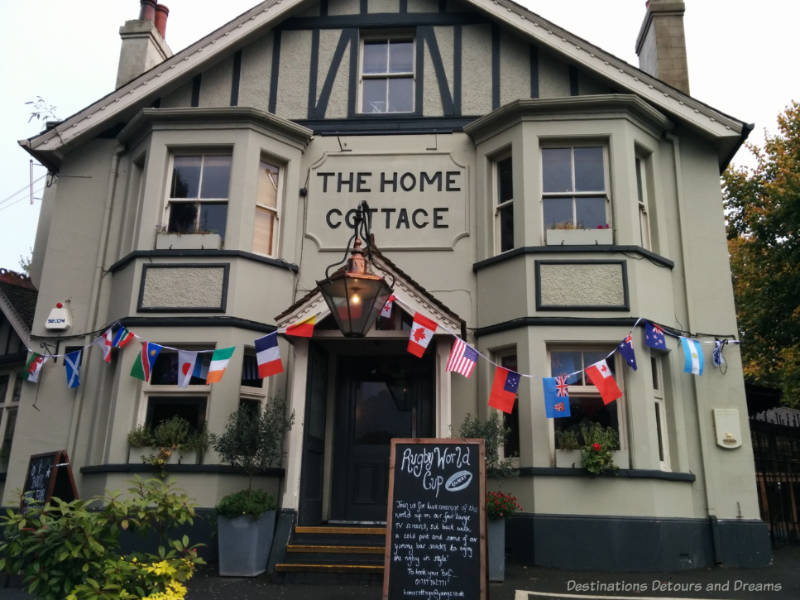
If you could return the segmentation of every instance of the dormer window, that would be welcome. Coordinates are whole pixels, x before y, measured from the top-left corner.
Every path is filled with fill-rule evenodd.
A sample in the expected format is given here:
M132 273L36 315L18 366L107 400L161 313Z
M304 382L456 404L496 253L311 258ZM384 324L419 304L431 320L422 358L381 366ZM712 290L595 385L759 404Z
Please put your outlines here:
M379 39L365 39L362 43L361 78L361 112L366 114L385 113L409 113L414 111L414 47L413 40L408 38L385 38Z

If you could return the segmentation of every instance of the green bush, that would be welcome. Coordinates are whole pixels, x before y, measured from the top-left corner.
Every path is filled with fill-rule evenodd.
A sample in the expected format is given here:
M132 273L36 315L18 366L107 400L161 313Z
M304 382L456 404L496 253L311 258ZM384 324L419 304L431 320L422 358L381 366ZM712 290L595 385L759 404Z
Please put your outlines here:
M612 471L618 469L613 461L613 451L619 449L619 440L617 432L613 428L604 426L599 423L581 423L580 428L583 445L581 450L583 465L589 472L596 475L606 471Z
M276 509L277 505L274 497L261 490L243 490L236 493L225 496L216 506L216 510L218 515L229 518L234 518L242 516L248 516L253 519L256 519L265 512Z
M133 448L153 448L157 450L155 454L142 457L143 462L148 463L159 469L161 478L165 476L165 467L174 451L180 454L193 451L201 455L207 450L210 438L205 425L198 431L185 419L177 415L159 423L155 428L140 426L130 432L127 439L129 446Z
M510 458L500 459L500 450L510 432L504 425L496 412L492 412L488 419L484 420L467 414L459 430L459 436L463 438L472 438L485 439L485 453L486 475L492 477L508 477L518 475L518 471L514 469Z
M9 510L0 520L4 538L0 545L0 571L21 575L29 593L40 600L94 600L100 598L130 599L143 598L160 593L176 599L183 598L186 591L182 583L190 578L196 565L203 563L186 536L178 540L169 539L166 532L169 528L192 522L195 516L193 504L186 495L171 483L158 480L143 481L137 478L124 499L117 493L104 497L66 502L56 498L50 503L28 505L24 514ZM155 530L161 541L157 554L135 554L122 557L119 540L121 531L129 529L144 534Z

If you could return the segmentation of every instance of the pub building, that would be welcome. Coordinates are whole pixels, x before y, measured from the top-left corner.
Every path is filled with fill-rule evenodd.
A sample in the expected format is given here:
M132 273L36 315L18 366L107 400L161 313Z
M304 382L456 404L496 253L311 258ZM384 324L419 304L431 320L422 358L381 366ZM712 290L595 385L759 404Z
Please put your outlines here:
M31 454L67 449L81 498L124 488L133 475L149 469L126 443L129 431L178 415L217 434L240 404L260 407L282 396L295 416L282 465L258 476L258 485L276 496L281 509L269 569L285 570L298 527L380 525L385 521L390 439L455 436L468 414L486 419L496 364L522 375L513 409L501 417L512 432L503 448L520 476L487 483L516 495L523 509L508 522L508 552L516 562L577 569L672 570L712 565L757 566L770 560L767 528L759 518L739 346L723 345L724 365L712 365L713 341L735 338L736 327L719 178L752 127L689 96L681 0L649 0L636 44L641 64L632 66L509 0L271 0L262 2L173 56L165 39L167 7L142 0L139 17L124 24L116 90L20 145L50 170L30 272L38 294L29 349L50 356L36 382L22 384L2 501L15 506ZM395 299L388 317L379 316L387 290L364 313L366 332L349 336L337 318L356 308L324 297L321 282L337 274L356 227L372 234L359 239L365 271L388 284ZM211 450L168 465L167 472L205 509L247 483ZM611 428L619 438L613 475L592 477L570 442L583 422ZM221 381L209 385L202 373L212 354L204 352L187 387L178 387L178 349L203 351L236 347ZM568 373L569 418L547 418L542 378ZM283 372L260 379L255 340L276 331ZM584 369L606 357L622 396L606 405ZM463 339L480 354L469 379L446 368L455 338ZM164 346L146 382L129 375L143 340ZM421 358L407 351L415 313L437 325ZM139 338L105 358L94 338L123 326ZM702 376L686 372L679 335L697 339L706 364ZM78 387L67 387L63 354L82 348ZM666 334L664 351L645 344L645 323L656 323ZM629 333L638 368L633 370L615 349ZM287 326L314 322L310 338L286 335ZM67 319L47 321L58 302Z

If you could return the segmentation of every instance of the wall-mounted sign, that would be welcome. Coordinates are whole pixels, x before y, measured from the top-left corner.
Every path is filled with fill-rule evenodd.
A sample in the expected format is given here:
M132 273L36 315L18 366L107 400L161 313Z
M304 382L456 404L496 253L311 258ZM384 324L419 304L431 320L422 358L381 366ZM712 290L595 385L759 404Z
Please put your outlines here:
M309 182L307 235L316 241L320 249L341 250L350 236L357 205L366 199L371 209L371 228L380 249L449 249L468 232L468 168L456 162L450 154L442 153L416 154L373 154L367 155L346 153L326 156L312 167Z
M60 302L58 302L55 308L50 311L45 324L45 329L50 330L67 330L71 325L71 321L68 309Z

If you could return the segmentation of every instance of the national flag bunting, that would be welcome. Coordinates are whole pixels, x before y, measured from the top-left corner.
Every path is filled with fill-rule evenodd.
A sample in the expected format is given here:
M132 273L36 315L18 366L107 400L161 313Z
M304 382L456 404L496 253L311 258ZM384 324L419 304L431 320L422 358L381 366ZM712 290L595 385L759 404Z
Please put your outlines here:
M141 343L141 348L134 362L130 375L146 382L150 381L151 372L157 358L163 347L150 341L145 341Z
M543 387L545 400L546 418L558 418L571 416L570 404L568 392L568 387L565 375L555 377L547 377L543 378Z
M654 349L667 351L667 348L663 330L659 326L648 321L645 324L645 341L647 346Z
M456 338L451 349L450 355L445 369L449 372L455 371L467 378L469 378L476 364L478 356L477 351L460 338Z
M135 339L135 335L122 325L116 332L112 343L113 347L118 348L123 348L130 342Z
M83 350L81 349L65 354L64 357L64 363L65 367L67 384L68 388L73 389L79 387L80 383L80 379L79 375Z
M724 352L724 347L728 340L716 340L714 343L714 347L712 353L712 363L714 367L722 368L725 363L723 352Z
M40 373L43 366L47 361L49 357L33 352L32 352L26 363L24 378L29 382L34 383L38 383Z
M258 368L258 373L260 378L265 378L283 372L283 366L280 356L280 352L277 340L277 333L273 332L254 341Z
M103 360L107 363L111 363L111 352L113 345L113 333L112 328L108 328L102 335L95 339L93 343L99 347L103 354Z
M190 383L194 373L198 355L197 351L178 350L178 366L177 385L182 388L186 388Z
M384 318L391 318L392 308L393 308L393 304L396 298L394 294L391 294L385 303L380 312L380 316Z
M304 337L308 338L312 337L316 319L316 315L314 315L303 321L293 324L286 328L285 334L296 337Z
M519 373L497 366L495 370L494 378L489 399L489 406L499 409L506 413L512 413L519 385L520 377Z
M603 403L607 405L612 402L621 397L622 393L616 383L605 359L603 359L586 368L585 371L590 380L597 388L600 393Z
M684 354L684 372L690 373L700 376L703 374L704 362L702 350L700 342L695 339L686 338L681 336L680 339Z
M210 384L221 381L228 364L235 350L235 347L226 347L228 348L215 349L212 355L207 378L205 383Z
M407 349L408 352L418 357L422 357L437 328L437 324L421 314L417 312L414 316Z
M634 350L632 344L632 337L629 333L626 338L618 345L618 349L621 355L629 366L635 371L637 367Z

